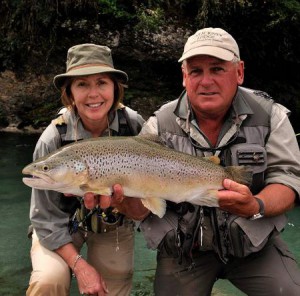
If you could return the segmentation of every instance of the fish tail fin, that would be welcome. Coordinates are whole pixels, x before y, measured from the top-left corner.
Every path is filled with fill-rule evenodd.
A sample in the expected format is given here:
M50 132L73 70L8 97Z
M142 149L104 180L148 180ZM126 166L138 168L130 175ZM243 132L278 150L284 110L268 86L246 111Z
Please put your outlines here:
M229 174L230 175L232 180L234 180L234 181L248 186L249 185L252 183L252 173L251 169L245 166L227 166L229 167L225 167L225 169Z

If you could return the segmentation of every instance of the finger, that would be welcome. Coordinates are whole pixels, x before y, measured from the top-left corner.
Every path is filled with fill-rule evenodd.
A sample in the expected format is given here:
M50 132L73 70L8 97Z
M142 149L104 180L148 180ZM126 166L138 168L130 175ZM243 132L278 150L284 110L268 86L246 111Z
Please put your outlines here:
M104 296L108 294L109 292L106 284L104 280L102 278L101 280L101 288L97 295L100 296Z
M231 191L237 192L243 194L247 193L249 192L249 188L245 185L238 183L230 179L224 179L223 184L224 188Z
M107 286L104 280L100 281L102 282L102 286L105 293L105 294L109 293L108 287Z
M69 197L73 197L75 195L72 194L64 193L64 196Z
M84 204L87 209L92 209L97 205L98 201L98 197L91 192L88 192L84 194Z
M119 184L115 184L113 187L114 192L113 197L114 198L116 202L120 203L122 202L124 198L124 194L122 186Z
M111 203L111 196L103 195L100 196L99 205L101 209L105 209L109 207L110 207Z

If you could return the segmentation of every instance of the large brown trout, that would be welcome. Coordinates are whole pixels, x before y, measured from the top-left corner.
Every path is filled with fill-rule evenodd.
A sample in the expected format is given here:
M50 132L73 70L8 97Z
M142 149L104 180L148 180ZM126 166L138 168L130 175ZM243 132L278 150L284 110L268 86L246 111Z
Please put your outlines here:
M245 167L234 166L230 167L223 167L205 158L193 156L167 148L161 144L142 136L133 137L103 137L90 139L77 142L63 147L46 156L35 161L24 168L22 174L34 176L30 178L23 178L24 184L37 189L50 190L82 196L87 192L92 192L96 194L111 195L113 184L122 184L125 196L142 198L143 205L161 218L165 213L166 199L178 203L186 201L193 204L214 207L218 207L218 201L216 196L217 190L222 189L223 178L228 178L248 185L251 175Z

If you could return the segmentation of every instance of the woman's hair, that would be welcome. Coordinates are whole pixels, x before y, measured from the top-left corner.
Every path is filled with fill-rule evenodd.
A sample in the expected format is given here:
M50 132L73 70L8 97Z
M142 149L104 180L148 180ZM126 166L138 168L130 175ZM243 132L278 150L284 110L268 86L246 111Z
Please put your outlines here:
M69 109L73 109L76 113L77 112L76 107L73 96L71 92L71 85L72 83L75 79L75 77L69 77L68 79L67 77L61 89L61 99L62 103L65 107ZM107 73L107 74L114 84L114 101L110 111L112 110L116 110L118 106L122 101L124 96L124 91L125 85L123 84L112 74Z

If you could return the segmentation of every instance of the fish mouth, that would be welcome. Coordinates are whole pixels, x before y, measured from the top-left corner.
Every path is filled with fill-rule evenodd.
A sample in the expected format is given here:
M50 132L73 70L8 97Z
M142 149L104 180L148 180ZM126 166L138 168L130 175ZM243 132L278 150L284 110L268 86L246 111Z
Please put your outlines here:
M53 181L52 179L44 176L42 177L30 176L32 177L23 177L22 182L26 185L33 188L43 190L52 190L60 192L65 192L66 189L67 191L68 185L68 184Z
M47 183L52 184L54 183L54 180L47 175L42 173L36 172L33 171L29 165L22 170L22 174L27 176L23 178L25 179L29 179L42 180Z
M60 180L56 180L52 178L48 175L40 172L34 172L29 168L24 168L21 172L25 175L22 180L24 184L28 186L36 189L45 190L52 190L64 193L64 192L69 193L71 192L72 186L72 181L71 183L65 182L67 181L63 178Z
M23 178L23 180L29 180L29 182L33 182L42 181L48 184L54 184L54 182L50 177L43 175L37 176L39 175L28 175L28 176Z

